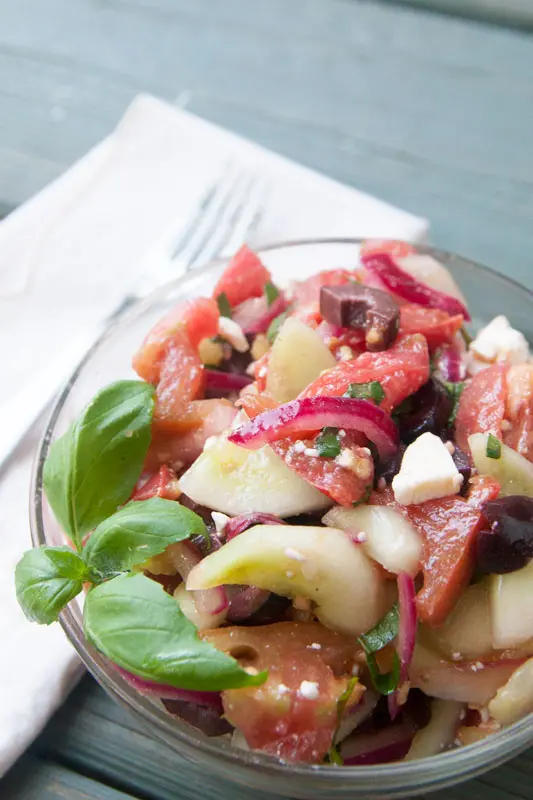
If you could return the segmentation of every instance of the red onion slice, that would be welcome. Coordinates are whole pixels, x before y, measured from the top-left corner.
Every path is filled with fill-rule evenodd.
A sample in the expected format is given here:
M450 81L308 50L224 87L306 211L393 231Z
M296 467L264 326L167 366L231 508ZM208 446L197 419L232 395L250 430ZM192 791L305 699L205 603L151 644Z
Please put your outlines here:
M458 348L451 345L445 345L440 350L435 360L435 368L445 381L454 383L463 381L466 377L466 367L461 353Z
M247 586L245 587L229 587L232 591L230 592L229 607L227 617L227 621L231 623L238 623L247 619L259 610L266 602L270 596L270 592L254 586Z
M237 393L243 388L253 382L252 377L239 373L224 372L212 369L206 368L204 372L206 379L206 389L228 394Z
M248 449L257 449L264 445L292 435L318 431L325 427L334 427L349 430L356 430L364 433L377 448L381 458L388 459L396 452L399 444L399 436L397 428L389 415L373 403L367 400L342 397L319 396L299 399L282 405L275 409L264 412L234 431L227 439L233 443Z
M284 294L280 294L269 307L265 294L261 297L248 299L235 308L233 312L233 320L238 323L245 334L256 334L266 332L272 320L284 311L288 307L288 302Z
M416 600L416 591L413 577L407 573L400 573L397 577L399 604L399 625L396 650L400 661L400 676L398 689L388 697L388 706L391 719L394 720L400 711L400 692L403 685L408 680L408 672L413 656L416 640L417 623Z
M140 693L160 698L182 700L204 706L208 706L222 710L222 706L221 697L219 692L210 692L187 690L178 688L164 684L159 684L155 682L141 678L122 668L114 665L123 678L135 689Z
M373 733L358 734L345 740L340 746L340 753L345 765L350 766L386 763L403 759L409 750L414 734L413 728L405 724L395 724Z
M400 268L388 253L374 253L367 256L362 255L361 259L366 269L376 275L389 291L409 302L445 311L451 316L461 314L467 322L471 320L468 310L462 302L456 298L436 290L417 280Z
M244 514L233 517L227 523L225 529L226 541L230 540L256 524L284 524L280 518L271 514L260 512L251 512L253 513Z
M195 604L199 613L214 617L219 615L229 607L229 602L226 591L223 586L219 586L209 589L193 591ZM193 567L201 561L201 555L194 546L187 542L182 542L170 548L169 555L173 564L184 581L186 580ZM221 624L219 620L217 624Z

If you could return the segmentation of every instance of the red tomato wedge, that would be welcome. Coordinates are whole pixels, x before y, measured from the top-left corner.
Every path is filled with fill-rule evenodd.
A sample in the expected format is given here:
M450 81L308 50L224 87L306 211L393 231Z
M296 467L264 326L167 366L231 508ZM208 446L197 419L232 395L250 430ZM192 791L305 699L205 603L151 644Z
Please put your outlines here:
M475 540L485 521L479 507L488 499L493 499L499 490L498 484L489 478L475 482L468 499L452 496L406 507L396 504L391 487L382 492L373 492L370 499L371 504L392 506L406 517L418 530L423 537L424 545L422 568L424 579L423 589L417 595L417 608L419 619L430 626L437 626L443 623L455 606L473 574Z
M168 464L175 470L179 471L188 466L200 455L208 438L220 434L230 426L237 412L236 408L229 400L221 398L195 400L189 404L187 413L177 420L173 430L169 431L166 425L162 425L156 420L152 427L152 438L147 455L144 466L147 471L154 471L162 464Z
M407 242L396 240L368 240L362 243L360 253L362 259L380 253L386 253L396 259L405 258L417 252L414 246Z
M374 472L374 464L370 451L365 447L366 437L351 430L342 441L343 449L349 451L350 467L341 466L333 459L310 455L294 449L295 440L291 436L270 444L276 454L283 459L290 469L328 496L337 504L348 507L363 498L373 484ZM241 394L240 403L251 420L266 410L277 407L275 402L269 397L252 393ZM302 439L307 449L314 449L316 437Z
M389 350L375 353L366 352L352 360L340 363L326 371L303 392L301 396L306 397L319 395L340 396L344 394L351 383L365 383L378 380L386 394L380 407L389 413L407 397L416 391L428 381L430 372L429 355L426 339L422 336L417 334L399 338Z
M203 298L198 298L194 300L176 305L154 326L133 358L133 368L144 380L155 384L159 381L161 365L175 337L180 341L185 333L191 347L196 349L202 339L214 337L218 331L219 312L217 304L213 299Z
M264 293L265 284L271 281L271 275L259 258L247 245L243 244L237 253L232 257L213 291L213 297L218 298L221 294L225 294L232 308L250 298L259 297Z
M464 319L462 315L451 316L444 311L411 304L407 304L400 307L400 336L419 333L425 336L430 352L434 352L438 347L450 342L462 326Z
M244 666L250 666L260 671L268 669L268 679L262 686L222 692L225 715L230 722L242 731L249 746L290 762L320 763L331 746L332 736L337 724L337 702L347 686L354 667L362 657L356 641L352 638L335 633L316 623L283 622L259 627L237 627L221 628L203 633L202 637L219 649L235 657ZM345 708L348 713L360 700L365 688L357 682ZM312 698L300 690L303 680L311 683L314 690Z
M159 470L141 485L138 484L131 497L131 501L143 501L155 497L159 497L170 500L177 500L180 494L176 473L166 465L162 465Z
M343 285L353 281L355 277L354 273L344 269L335 269L320 272L301 282L295 282L292 288L293 300L297 306L305 306L318 304L321 286L326 286Z
M154 416L154 423L158 430L174 431L181 428L183 424L183 417L187 415L190 402L202 394L205 380L203 365L196 351L191 345L187 335L183 330L178 330L167 343L160 363L159 376L156 387L156 400Z
M529 460L533 462L533 364L521 364L509 368L507 379L508 393L506 407L506 415L511 426L509 430L504 433L504 442Z
M502 440L502 423L505 413L507 393L507 386L506 382L508 366L497 364L483 370L473 377L469 385L465 387L460 399L455 425L455 436L457 444L467 453L469 452L468 439L470 435L480 432L485 433L490 433Z

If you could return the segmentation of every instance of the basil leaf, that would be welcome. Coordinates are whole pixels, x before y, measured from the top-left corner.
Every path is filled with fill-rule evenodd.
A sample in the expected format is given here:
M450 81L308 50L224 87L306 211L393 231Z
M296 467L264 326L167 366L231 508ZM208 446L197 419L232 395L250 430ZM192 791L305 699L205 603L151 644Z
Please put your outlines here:
M493 435L489 433L487 441L486 450L486 457L493 459L499 459L501 456L501 443L498 438Z
M208 537L206 526L201 518L192 511L175 501L155 497L144 501L133 501L104 521L93 532L83 550L83 559L100 578L104 580L131 569L164 551L168 545L198 535Z
M44 624L49 624L55 621L63 607L81 591L83 582L90 579L89 570L78 554L68 547L41 546L26 552L16 566L15 575L16 596L20 606L29 620Z
M218 691L262 684L266 679L267 673L252 675L240 667L237 661L198 637L195 626L185 617L176 601L163 590L162 586L140 573L118 576L93 588L86 597L84 608L84 627L86 638L106 656L123 668L142 678L186 689L205 691Z
M367 655L382 649L388 644L397 636L399 627L399 610L397 602L371 630L359 637L359 641Z
M393 693L398 686L400 675L400 659L395 651L393 658L393 666L391 671L387 673L380 673L375 656L371 653L366 653L367 663L374 688L381 694L386 696Z
M150 440L150 429L154 405L154 386L140 381L120 381L105 388L96 395L65 434L52 444L44 468L44 489L57 520L79 550L83 535L94 528L128 499L140 475Z
M385 397L385 393L381 385L377 380L365 383L351 383L344 395L346 397L361 399L365 399L373 401L376 405L380 405Z
M357 507L368 502L370 498L373 488L372 484L368 484L362 496L359 500L352 502L352 507Z
M275 285L271 282L267 282L264 287L265 297L266 295L267 305L270 307L273 303L279 296L279 291Z
M335 458L340 454L341 448L341 442L339 436L338 429L329 427L325 427L317 437L315 441L315 447L320 457Z
M217 296L216 300L221 317L222 316L232 318L232 311L230 303L226 293L222 292Z
M273 319L269 326L266 334L268 341L272 344L275 340L279 332L279 331L287 317L289 312L285 311Z

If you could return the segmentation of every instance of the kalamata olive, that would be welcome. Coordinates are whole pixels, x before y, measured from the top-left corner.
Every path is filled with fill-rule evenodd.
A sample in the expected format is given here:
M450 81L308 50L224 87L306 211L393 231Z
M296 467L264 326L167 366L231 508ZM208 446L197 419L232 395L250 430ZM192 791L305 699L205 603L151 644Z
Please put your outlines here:
M376 466L375 473L375 484L378 485L380 478L384 478L387 484L391 484L394 477L400 470L402 458L407 445L401 444L400 445L394 456L390 459L383 462L379 460Z
M221 716L222 710L212 706L204 706L188 701L169 699L162 699L163 704L169 713L187 722L200 730L206 735L210 737L219 736L230 732L234 729L225 718Z
M453 453L452 454L452 458L457 469L463 477L463 483L461 489L461 494L466 493L472 470L468 457L465 453L459 446L455 444Z
M480 531L476 543L476 560L478 568L482 573L503 574L521 569L533 558L533 498L517 495L500 498L486 503L483 508L483 513L491 528Z
M401 440L408 445L425 432L430 432L439 436L448 429L449 419L453 409L453 402L446 390L438 380L430 379L421 389L411 396L411 412L398 415L398 423Z
M399 329L400 317L399 306L389 293L368 287L363 284L354 282L349 284L333 286L322 286L320 292L320 311L322 315L330 324L342 327L348 327L358 329L364 329L366 346L369 351L379 351L386 350L396 339Z

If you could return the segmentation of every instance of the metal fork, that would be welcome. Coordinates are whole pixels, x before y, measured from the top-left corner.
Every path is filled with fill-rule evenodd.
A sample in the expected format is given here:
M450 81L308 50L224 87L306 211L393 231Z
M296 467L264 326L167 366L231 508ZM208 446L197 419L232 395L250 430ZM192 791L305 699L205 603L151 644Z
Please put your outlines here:
M152 250L144 260L140 279L134 293L125 296L110 315L96 323L95 327L85 332L36 375L2 407L4 424L0 431L0 472L26 433L49 405L62 384L74 370L84 355L110 325L128 308L147 295L151 291L182 272L225 253L231 252L256 228L261 216L265 188L255 176L229 163L224 166L221 177L209 187L189 220L179 228L169 230L157 247Z

